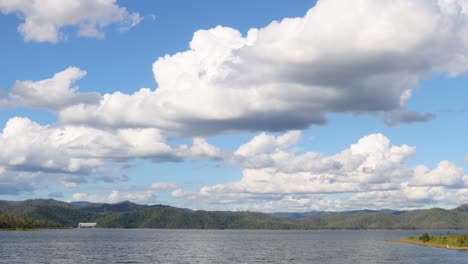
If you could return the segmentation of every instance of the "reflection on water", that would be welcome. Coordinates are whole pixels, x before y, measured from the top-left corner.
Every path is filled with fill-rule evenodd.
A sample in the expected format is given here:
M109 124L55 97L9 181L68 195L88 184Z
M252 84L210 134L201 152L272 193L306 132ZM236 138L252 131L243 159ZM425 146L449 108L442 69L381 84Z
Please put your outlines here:
M341 263L468 263L468 252L437 249L404 244L386 242L386 240L419 235L423 231L259 231L237 230L161 230L90 229L86 230L49 230L26 232L0 232L0 263L58 263L62 264L81 263Z

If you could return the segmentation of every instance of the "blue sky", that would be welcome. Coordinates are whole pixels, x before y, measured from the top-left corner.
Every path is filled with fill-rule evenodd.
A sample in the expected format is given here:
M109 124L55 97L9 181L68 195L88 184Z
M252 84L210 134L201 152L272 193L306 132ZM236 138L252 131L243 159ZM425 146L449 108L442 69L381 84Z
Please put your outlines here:
M464 34L468 29L467 1L444 2L420 0L341 2L337 0L257 1L103 1L99 3L87 0L63 1L58 6L46 5L37 0L11 1L0 1L0 73L0 199L9 200L44 198L114 202L125 200L152 204L159 203L198 209L278 211L345 210L354 209L452 207L468 202L467 150L468 42Z

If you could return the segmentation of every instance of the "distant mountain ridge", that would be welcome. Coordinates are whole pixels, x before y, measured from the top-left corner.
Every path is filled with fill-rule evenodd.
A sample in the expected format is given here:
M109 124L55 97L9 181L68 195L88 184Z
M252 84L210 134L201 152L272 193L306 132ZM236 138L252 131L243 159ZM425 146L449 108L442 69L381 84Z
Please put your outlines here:
M279 212L271 213L271 215L276 217L287 218L298 219L316 216L320 216L326 214L335 213L331 211L310 211L308 212ZM399 215L404 213L408 211L389 210L391 209L374 210L364 209L365 210L361 210L343 211L338 213L347 214L354 214L379 213L386 214Z
M454 210L461 211L468 211L468 204L463 204L465 205L462 205L454 209Z
M311 211L309 212L279 212L271 213L271 215L275 217L286 218L299 219L313 216L317 216L329 213L331 212L325 211Z
M16 217L21 217L54 223L64 227L76 227L79 222L96 222L98 227L115 228L177 228L200 229L468 229L468 203L450 210L437 208L407 211L389 210L360 210L340 212L316 211L299 213L293 212L281 212L269 214L254 212L206 211L196 211L164 205L142 205L127 201L113 204L85 202L85 201L68 203L51 199L35 199L22 201L0 201L0 214Z

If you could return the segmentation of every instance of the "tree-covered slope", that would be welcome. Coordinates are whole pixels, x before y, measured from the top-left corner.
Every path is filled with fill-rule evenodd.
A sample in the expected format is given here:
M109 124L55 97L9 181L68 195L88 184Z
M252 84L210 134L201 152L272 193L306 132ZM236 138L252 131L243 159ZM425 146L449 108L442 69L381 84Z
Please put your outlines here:
M307 228L300 223L291 219L283 219L273 217L267 214L248 212L221 212L199 211L189 211L171 207L162 208L147 208L142 210L130 212L110 213L102 215L97 221L99 227L111 227L120 228L124 227L135 228L175 228L198 229L302 229Z
M448 210L437 208L432 209L408 211L401 214L387 213L351 213L347 212L343 213L332 213L300 219L304 224L313 229L468 229L468 211L454 209Z

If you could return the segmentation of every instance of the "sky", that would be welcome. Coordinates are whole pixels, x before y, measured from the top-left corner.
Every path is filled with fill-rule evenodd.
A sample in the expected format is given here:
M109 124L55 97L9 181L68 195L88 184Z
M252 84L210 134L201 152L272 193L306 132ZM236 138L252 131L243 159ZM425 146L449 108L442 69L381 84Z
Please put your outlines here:
M66 201L117 202L126 200L148 204L163 204L186 208L212 210L292 211L378 209L452 208L468 202L468 144L466 138L468 134L468 0L318 0L192 1L94 0L0 0L0 200L51 198Z

